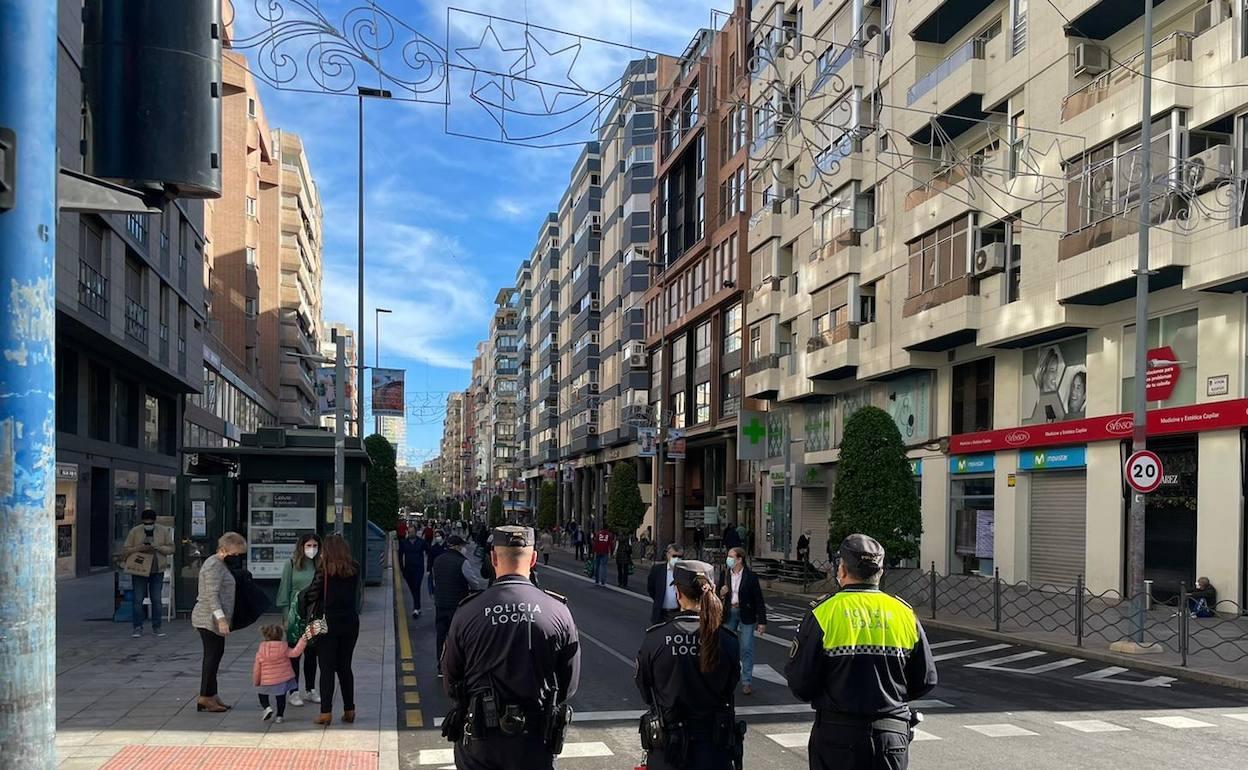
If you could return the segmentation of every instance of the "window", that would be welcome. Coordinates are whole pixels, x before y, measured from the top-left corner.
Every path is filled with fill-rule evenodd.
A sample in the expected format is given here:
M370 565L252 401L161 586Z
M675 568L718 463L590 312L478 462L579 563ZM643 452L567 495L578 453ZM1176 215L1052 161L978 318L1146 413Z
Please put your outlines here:
M711 362L711 323L708 321L699 325L695 332L695 368L699 369L709 366Z
M1009 124L1009 137L1010 149L1008 173L1011 179L1019 174L1023 155L1026 149L1025 136L1025 112L1020 109L1011 114Z
M761 324L756 324L750 328L750 344L749 357L751 361L755 361L762 357L762 328Z
M673 394L673 427L678 428L683 428L687 426L686 403L686 394L683 390Z
M61 348L56 351L55 362L56 390L56 431L73 434L78 434L78 356L71 350Z
M738 169L736 174L737 204L737 211L743 214L746 210L747 197L746 192L747 188L746 183L746 168L743 166Z
M721 413L723 417L730 417L739 413L741 385L740 377L741 373L740 369L734 369L723 374L721 378L721 398L722 402Z
M933 289L966 275L969 243L968 236L969 217L961 217L909 243L909 296L914 296Z
M252 97L248 97L247 102L247 116L254 119L257 115L257 106L256 99Z
M113 401L115 408L115 441L122 445L137 448L139 444L139 416L139 388L137 384L122 378L118 378L113 381Z
M993 426L994 358L984 358L976 361L954 366L952 377L952 433L956 434L977 432L991 430Z
M697 208L696 235L695 240L702 240L705 234L705 202L704 195L699 194L697 198Z
M742 345L742 305L738 303L727 310L724 316L725 331L724 344L724 353L728 354L739 350Z
M696 175L697 179L701 179L705 176L706 156L706 132L704 131L699 134L696 149Z
M711 418L711 402L710 381L697 384L695 388L695 411L694 424L700 424L709 422Z
M1176 361L1191 362L1182 368L1194 367L1197 359L1198 313L1196 308L1148 320L1147 339L1149 349L1168 346L1174 351ZM1122 394L1122 411L1132 411L1134 404L1135 337L1135 326L1131 325L1124 328L1121 350ZM1180 376L1170 399L1163 402L1149 402L1148 408L1170 407L1194 404L1197 398L1197 376Z
M256 249L249 246L245 247L246 265L250 268L255 269L257 265Z
M245 300L245 314L247 318L252 319L256 318L258 315L258 302L256 298L252 297L247 297Z
M687 338L682 335L673 341L672 350L672 363L671 372L673 379L686 375L686 357L687 353L686 348Z
M1016 55L1025 49L1026 45L1027 22L1028 0L1011 0L1011 13L1012 21L1011 25L1012 33L1011 47L1012 55Z
M256 218L257 214L257 201L255 197L248 196L245 201L245 214L251 218Z

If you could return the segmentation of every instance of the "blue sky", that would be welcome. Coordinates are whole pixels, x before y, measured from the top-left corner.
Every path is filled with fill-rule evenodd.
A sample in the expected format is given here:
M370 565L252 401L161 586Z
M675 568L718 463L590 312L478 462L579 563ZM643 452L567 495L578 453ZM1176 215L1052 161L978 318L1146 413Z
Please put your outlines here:
M627 48L531 28L527 46L525 27L464 12L498 15L530 23L659 52L680 54L698 27L710 25L714 3L698 0L460 0L452 10L444 0L377 0L377 5L397 20L395 45L382 49L383 67L403 78L417 79L399 59L415 30L443 46L450 44L452 64L448 105L398 100L366 102L366 364L373 363L373 307L382 306L395 311L381 320L381 366L407 369L408 404L407 460L415 465L437 454L446 392L466 387L476 344L485 334L498 288L513 284L518 265L530 252L544 214L557 206L576 148L535 146L591 139L596 101L574 91L607 91L631 55ZM276 89L265 84L261 96L270 125L302 135L324 205L324 319L356 325L357 142L356 98ZM318 8L336 29L349 30L369 12L367 1L285 0L286 22L308 17L299 7ZM505 118L509 136L531 136L561 127L550 139L529 139L519 145L469 137L500 136L497 112L487 106L506 102L518 111L559 113L560 117ZM237 37L261 33L268 24L256 17L256 0L235 0ZM509 71L549 83L567 82L567 91L471 72L469 63L497 72ZM307 37L294 37L283 50L302 64L308 51ZM377 86L377 72L359 67L359 83ZM303 69L293 85L310 84ZM247 49L254 71L259 50Z

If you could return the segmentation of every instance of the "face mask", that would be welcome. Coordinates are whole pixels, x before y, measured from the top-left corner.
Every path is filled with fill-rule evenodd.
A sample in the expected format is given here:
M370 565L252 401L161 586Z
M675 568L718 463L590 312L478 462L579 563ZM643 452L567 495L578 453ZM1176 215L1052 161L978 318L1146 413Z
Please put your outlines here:
M441 537L435 537L434 540L434 544L438 544L438 545L442 544L443 540Z
M668 564L669 568L674 567L679 560L679 557L673 556L668 559Z
M150 533L154 532L155 524L153 523L145 523L144 526L145 532Z
M729 569L735 568L737 561L735 557L730 556L726 558L726 564Z
M309 559L313 559L318 555L319 549L315 546L307 546L304 550L305 556Z

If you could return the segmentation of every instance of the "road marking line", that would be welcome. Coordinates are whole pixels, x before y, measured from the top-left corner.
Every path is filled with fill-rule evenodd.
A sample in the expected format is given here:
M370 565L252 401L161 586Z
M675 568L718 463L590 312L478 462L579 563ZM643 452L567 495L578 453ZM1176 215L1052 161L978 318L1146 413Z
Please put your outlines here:
M1034 675L1048 672L1080 664L1085 661L1078 658L1068 658L1028 668L1013 668L1005 665L1049 654L1042 651L1027 651L989 660L966 664L964 667L1000 671L1019 674Z
M950 640L932 643L929 644L930 649L935 650L947 647L959 646L967 644L975 643L979 640L967 639L959 639L955 640Z
M454 749L423 749L419 751L417 763L421 765L442 764L450 762L454 762Z
M1232 714L1223 714L1224 717L1237 720L1248 722L1248 713L1236 713Z
M558 756L561 758L573 758L590 757L613 756L611 749L604 742L581 742L579 743L572 743L565 745L563 752Z
M406 661L401 663L401 669L403 672L410 673L414 672L414 665L411 661Z
M1058 721L1054 724L1085 733L1095 733L1108 732L1129 731L1129 728L1100 720L1074 720L1072 721Z
M793 748L806 747L809 741L810 731L806 732L771 734L765 736L783 748Z
M1023 728L1009 723L999 723L995 724L975 725L965 725L964 727L990 738L1036 736L1039 734Z
M1160 717L1141 717L1142 720L1163 726L1175 729L1186 729L1208 727L1215 727L1216 725L1187 717L1183 716L1162 716Z
M1010 644L994 644L972 649L940 654L933 656L932 661L937 662L993 652L1014 647Z
M417 691L409 691L404 693L404 702L408 705L420 705L420 693Z
M782 686L787 686L787 679L770 665L766 664L762 664L753 666L753 676L758 679Z
M625 664L630 667L635 667L635 660L629 658L604 642L578 629L578 633L579 637L594 644Z
M415 676L410 675L406 675L400 678L404 687L417 687L417 680Z
M1158 676L1138 681L1119 679L1115 678L1117 674L1129 671L1126 667L1111 666L1092 672L1076 676L1075 679L1098 681L1116 684L1151 687L1170 687L1171 683L1179 681L1175 678L1166 676Z
M914 728L913 731L914 736L911 742L926 741L935 741L942 740L940 737L922 730L918 728Z
M423 719L423 713L418 709L409 709L405 711L405 722L407 727L412 728L423 728L424 724Z
M604 711L575 712L573 716L573 723L578 724L588 722L621 721L630 721L638 719L645 712L641 710L609 710Z
M939 699L920 699L911 702L910 707L920 709L925 708L929 709L940 708L954 708L954 705Z
M398 629L399 661L411 661L413 657L413 648L407 616L400 573L400 569L392 569L394 585L394 603L396 614L396 622ZM392 546L391 555L393 564L397 564L397 546Z

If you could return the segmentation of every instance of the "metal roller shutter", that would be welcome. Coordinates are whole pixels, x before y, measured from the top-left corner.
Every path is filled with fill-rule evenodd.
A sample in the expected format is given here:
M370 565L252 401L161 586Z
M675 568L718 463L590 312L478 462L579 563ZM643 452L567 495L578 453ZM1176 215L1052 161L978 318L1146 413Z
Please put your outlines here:
M800 521L794 537L795 550L798 537L808 528L812 531L810 559L816 564L826 560L826 546L828 530L828 489L824 487L807 487L800 489L801 497Z
M1031 478L1030 507L1030 581L1031 585L1050 584L1062 587L1074 586L1077 575L1085 572L1086 528L1086 472L1035 472Z

